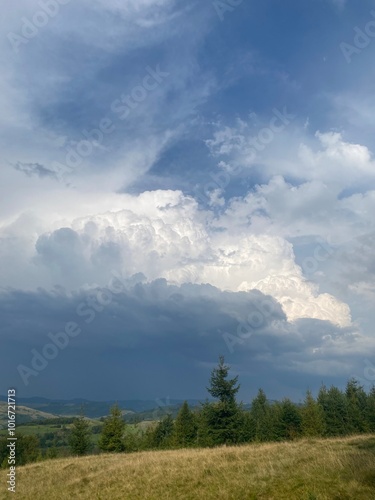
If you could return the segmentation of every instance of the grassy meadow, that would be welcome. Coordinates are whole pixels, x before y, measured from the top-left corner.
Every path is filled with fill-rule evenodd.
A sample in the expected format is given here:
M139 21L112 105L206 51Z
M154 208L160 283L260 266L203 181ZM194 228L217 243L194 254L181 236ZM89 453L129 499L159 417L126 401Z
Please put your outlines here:
M223 447L212 449L196 449L157 451L128 454L107 454L77 458L54 459L17 468L17 499L55 500L60 499L156 499L213 499L232 500L255 499L342 500L346 499L367 500L375 498L375 436L359 436L334 439L303 440L283 443L252 444L239 447ZM5 490L7 470L0 471L0 499L12 498Z

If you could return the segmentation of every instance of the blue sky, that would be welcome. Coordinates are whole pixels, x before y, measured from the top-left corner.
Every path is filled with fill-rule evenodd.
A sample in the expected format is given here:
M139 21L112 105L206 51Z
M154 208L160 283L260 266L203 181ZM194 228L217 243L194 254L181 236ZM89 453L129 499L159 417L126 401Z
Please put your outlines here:
M308 386L315 391L322 381L343 385L350 376L357 376L368 388L375 379L374 336L375 263L373 253L375 234L374 92L375 12L371 1L340 0L237 2L159 0L19 1L1 19L0 142L0 288L1 394L14 385L22 396L107 398L204 398L208 375L222 353L242 380L241 397L247 402L261 385L272 398L287 396L299 400ZM109 291L115 275L121 288Z

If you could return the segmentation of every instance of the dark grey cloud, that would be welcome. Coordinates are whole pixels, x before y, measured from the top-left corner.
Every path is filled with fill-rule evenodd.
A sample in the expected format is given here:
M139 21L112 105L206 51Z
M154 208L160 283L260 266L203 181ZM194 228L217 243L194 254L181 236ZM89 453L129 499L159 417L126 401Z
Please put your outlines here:
M59 174L53 169L43 165L39 163L27 163L18 161L20 162L13 164L14 168L19 171L24 173L28 176L33 177L31 176L36 176L40 178L51 178L59 181Z
M341 352L340 346L352 342L355 351L356 339L351 329L341 329L328 322L308 319L289 324L279 303L258 291L244 292L223 292L212 286L186 284L179 287L170 285L163 279L146 284L140 274L130 282L113 278L106 288L92 288L68 294L61 287L49 292L41 289L35 292L12 290L3 291L0 297L1 328L0 337L3 348L0 354L0 362L3 370L0 392L4 392L8 386L16 386L20 396L81 397L96 399L121 398L206 397L205 389L210 371L220 354L224 354L242 380L242 397L247 400L259 386L264 386L272 397L281 397L285 388L292 397L299 397L311 382L318 386L324 373L329 380L338 376L342 383L350 375L330 366L338 361L345 362L345 352ZM36 352L46 358L46 366L39 371L31 362ZM19 365L34 372L26 375L27 387L23 382L19 370ZM45 347L55 343L54 338L62 346L67 338L69 343L62 348ZM303 369L305 364L313 363L307 372ZM75 335L66 336L66 330Z

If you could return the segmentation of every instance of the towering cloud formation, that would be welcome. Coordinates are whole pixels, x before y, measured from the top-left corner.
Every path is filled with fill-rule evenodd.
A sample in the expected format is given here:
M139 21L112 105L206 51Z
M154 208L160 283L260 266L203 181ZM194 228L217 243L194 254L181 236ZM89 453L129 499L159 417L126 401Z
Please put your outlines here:
M292 245L281 237L267 234L247 234L240 230L236 231L215 227L210 213L199 210L196 201L178 191L143 192L138 197L124 196L124 209L116 212L108 212L72 220L70 224L39 235L36 239L34 249L29 249L34 269L46 269L49 285L62 284L69 289L93 282L102 284L113 269L128 277L141 271L150 280L165 278L172 283L209 283L222 290L243 291L257 289L279 301L290 320L309 317L329 321L342 326L350 324L349 307L328 294L319 294L318 287L306 280L300 267L296 264Z

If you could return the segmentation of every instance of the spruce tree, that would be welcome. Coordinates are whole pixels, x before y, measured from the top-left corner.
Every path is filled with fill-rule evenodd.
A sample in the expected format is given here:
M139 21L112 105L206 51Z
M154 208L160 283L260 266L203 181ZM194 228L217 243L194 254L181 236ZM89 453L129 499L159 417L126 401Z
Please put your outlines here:
M357 380L352 377L347 383L345 395L346 395L348 411L348 432L353 433L360 433L368 431L368 425L366 420L367 400L367 396L362 386L360 386Z
M276 413L277 409L276 408L272 411L270 405L267 400L265 392L260 388L257 395L252 401L250 413L254 424L254 439L257 441L272 441L275 437L275 418L273 418L272 412L273 412Z
M122 413L120 409L116 403L110 410L110 414L104 421L103 428L99 440L98 444L99 448L103 451L110 452L121 452L125 449L123 436L124 438L125 423L122 417Z
M197 425L196 418L194 414L190 409L187 401L184 401L175 421L174 430L174 442L176 446L186 447L191 446L196 443L197 433Z
M207 389L210 394L219 401L211 403L207 403L203 406L202 411L205 421L206 430L207 434L206 439L214 445L225 444L231 444L239 442L240 436L240 429L242 414L242 410L236 401L236 395L239 389L238 376L228 380L228 376L230 367L225 364L223 356L219 356L219 365L213 369L210 380L210 385Z
M241 411L241 417L239 423L239 434L238 443L247 443L251 442L255 440L255 423L253 417L249 411Z
M301 421L302 431L303 435L307 437L314 437L323 436L325 432L325 427L324 414L322 406L317 403L309 390L308 390L304 401L304 405L301 410L302 423Z
M91 444L91 437L90 428L89 424L82 413L79 417L74 420L70 435L69 442L70 447L72 454L80 456L84 455L90 450Z
M197 422L198 426L197 431L197 445L200 447L211 447L215 445L212 433L211 426L211 419L212 414L211 407L212 403L209 403L207 399L206 402L202 404L201 408L197 415Z
M167 448L171 446L173 437L174 429L174 424L172 416L168 413L157 425L154 430L152 444L153 442L153 447L162 448Z
M235 397L240 387L238 383L238 375L232 379L227 379L230 367L225 364L224 357L220 355L218 366L212 370L210 381L210 387L207 388L208 392L215 398L219 399L220 402L226 402L230 403L235 402Z
M295 404L289 399L285 398L280 405L280 423L281 437L284 439L294 439L300 436L301 432L301 415L299 410Z
M349 431L349 421L347 400L344 394L337 388L332 385L328 392L324 385L320 390L318 397L318 403L323 407L325 426L325 434L328 436L338 436L347 434Z
M142 450L149 450L154 448L155 447L154 438L156 425L152 424L145 429L141 435L140 440L139 448Z

